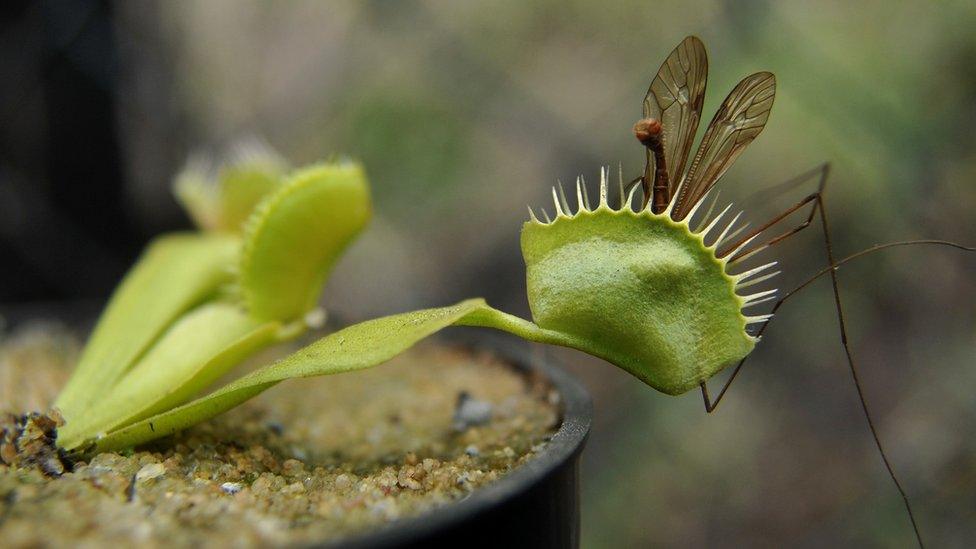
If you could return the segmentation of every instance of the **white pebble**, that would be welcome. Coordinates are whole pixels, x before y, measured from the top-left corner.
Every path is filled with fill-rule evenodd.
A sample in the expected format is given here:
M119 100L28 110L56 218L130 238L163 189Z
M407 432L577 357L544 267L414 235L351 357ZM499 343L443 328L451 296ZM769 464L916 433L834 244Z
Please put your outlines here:
M137 482L142 482L160 477L165 474L165 466L160 463L154 463L152 464L148 464L142 467L136 474L135 478Z
M490 402L479 400L472 397L463 391L459 398L455 409L453 421L455 430L459 431L463 431L472 426L484 425L490 421L492 417L493 407Z
M243 487L242 483L232 482L224 482L220 487L223 492L233 495L241 491Z

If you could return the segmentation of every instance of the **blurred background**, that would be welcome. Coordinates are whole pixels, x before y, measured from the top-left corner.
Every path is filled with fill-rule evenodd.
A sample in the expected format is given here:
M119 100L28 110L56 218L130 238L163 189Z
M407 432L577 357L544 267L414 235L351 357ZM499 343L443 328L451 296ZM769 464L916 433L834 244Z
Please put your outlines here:
M688 33L702 37L711 57L706 121L738 79L758 69L776 72L779 92L768 127L721 182L723 197L745 208L754 225L797 201L813 186L774 196L753 194L829 159L834 165L827 200L838 257L882 241L931 237L976 242L976 6L971 2L674 2L496 1L314 2L216 1L72 1L4 2L0 35L0 308L8 320L81 302L96 311L143 245L158 233L190 227L168 187L191 151L221 152L242 137L259 136L297 165L338 153L362 159L372 179L377 211L375 222L342 263L326 293L326 304L337 317L350 321L482 295L499 308L528 315L518 240L526 205L548 205L550 185L584 174L592 186L604 164L633 177L642 167L643 152L630 133L648 84L665 56ZM871 440L843 359L826 279L785 307L715 415L705 415L697 392L676 398L660 395L617 369L573 351L539 350L580 376L595 397L596 423L583 461L583 546L912 546L910 524ZM944 249L912 248L884 252L841 269L841 279L855 356L883 442L915 506L923 533L932 546L962 546L976 538L976 356L976 258ZM786 289L825 264L821 236L814 227L769 253L785 265L777 286Z

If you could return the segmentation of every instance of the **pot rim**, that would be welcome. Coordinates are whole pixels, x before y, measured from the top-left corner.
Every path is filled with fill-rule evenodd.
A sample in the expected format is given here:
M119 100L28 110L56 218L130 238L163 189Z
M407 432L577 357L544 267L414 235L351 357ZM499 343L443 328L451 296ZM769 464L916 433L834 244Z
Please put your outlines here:
M471 519L543 482L551 474L565 463L576 458L585 445L592 424L592 401L587 391L572 375L536 355L530 356L528 343L521 345L493 334L466 333L463 337L442 336L433 338L433 342L476 350L489 350L524 374L542 374L560 396L560 425L544 448L537 456L493 483L475 490L465 498L407 518L393 521L365 534L353 535L328 542L319 547L363 548L388 547L406 545L426 539Z

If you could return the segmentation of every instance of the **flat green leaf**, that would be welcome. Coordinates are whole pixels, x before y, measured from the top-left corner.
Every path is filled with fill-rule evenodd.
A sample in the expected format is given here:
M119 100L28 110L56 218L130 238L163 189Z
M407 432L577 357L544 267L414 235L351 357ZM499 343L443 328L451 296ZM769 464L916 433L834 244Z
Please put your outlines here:
M361 165L344 162L318 165L298 170L277 190L258 206L247 224L240 267L240 288L249 313L259 320L289 321L300 318L316 305L324 283L335 262L346 247L368 222L371 212L368 184Z
M184 403L240 362L261 348L275 341L279 323L260 323L250 318L239 306L230 303L215 302L205 304L189 312L172 325L111 391L79 416L59 429L59 445L69 450L98 433L109 432Z
M245 376L214 392L181 407L157 415L108 434L82 449L83 453L123 449L177 432L232 408L285 379L334 374L371 367L385 362L401 353L419 341L479 310L489 308L482 299L472 299L448 307L404 313L364 322L331 334L279 361Z
M83 412L87 406L104 395L152 344L168 325L189 309L215 293L219 287L233 280L230 267L234 265L239 249L240 239L231 236L214 234L203 235L177 234L159 238L151 244L115 291L83 352L76 370L55 403L69 422Z

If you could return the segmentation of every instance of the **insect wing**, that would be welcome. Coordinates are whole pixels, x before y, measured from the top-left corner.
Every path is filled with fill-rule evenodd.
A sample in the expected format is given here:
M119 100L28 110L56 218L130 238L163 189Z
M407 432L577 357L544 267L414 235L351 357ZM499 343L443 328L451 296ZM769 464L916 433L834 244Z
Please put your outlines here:
M661 122L666 165L670 176L672 193L681 179L700 120L704 101L708 63L704 44L696 37L689 35L671 53L662 65L650 86L643 102L643 118L655 118ZM648 166L654 166L653 154L647 149Z
M726 171L745 148L764 128L774 101L776 84L774 74L760 71L741 80L725 100L708 127L681 190L675 208L675 219L681 220Z

